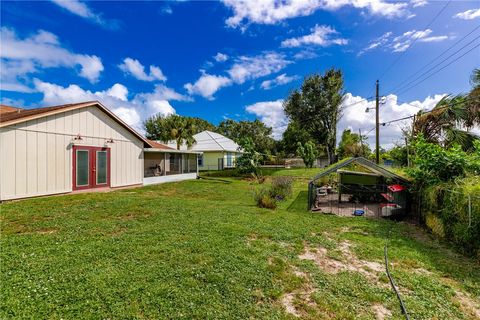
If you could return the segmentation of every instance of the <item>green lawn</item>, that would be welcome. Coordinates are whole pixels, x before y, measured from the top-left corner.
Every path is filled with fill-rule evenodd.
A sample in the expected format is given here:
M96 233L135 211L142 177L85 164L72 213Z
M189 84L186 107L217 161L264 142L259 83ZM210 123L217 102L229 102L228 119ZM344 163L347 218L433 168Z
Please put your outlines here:
M401 318L397 300L383 271L383 247L388 230L392 229L389 251L393 274L413 319L474 319L480 307L480 266L473 261L458 255L420 230L407 224L361 218L343 218L306 212L305 185L308 169L275 171L272 175L292 174L301 177L296 184L295 195L274 211L255 207L252 198L253 185L247 181L231 178L229 183L211 180L188 181L106 193L82 194L41 198L1 204L1 295L0 318L72 319L76 318L201 319L294 319L298 316L314 319L350 319Z

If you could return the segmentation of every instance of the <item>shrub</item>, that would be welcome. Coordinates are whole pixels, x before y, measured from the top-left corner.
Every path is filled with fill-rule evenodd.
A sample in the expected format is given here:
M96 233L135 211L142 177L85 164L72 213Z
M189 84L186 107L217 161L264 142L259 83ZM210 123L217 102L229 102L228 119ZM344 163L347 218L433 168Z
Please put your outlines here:
M448 148L443 148L439 145L427 142L421 135L412 143L415 155L413 159L414 167L407 170L410 176L414 178L417 185L422 186L428 186L450 181L456 178L464 177L469 174L480 174L480 141L474 141L474 152L468 153L463 151L458 145Z
M261 188L254 191L254 199L258 207L262 208L275 209L277 206L277 201L274 196L273 198L269 189L270 188Z
M427 226L434 232L452 242L464 253L468 255L475 256L480 259L480 178L477 176L469 176L464 178L458 178L453 181L428 187L422 190L423 208Z
M282 200L292 195L293 183L293 179L290 177L284 176L286 177L277 177L273 178L270 193L272 197L278 200Z
M237 171L241 174L251 174L249 173L257 174L259 169L258 170L259 162L262 156L256 151L252 138L246 138L241 143L243 150L242 156L237 159L236 163Z
M318 153L313 142L309 141L304 144L303 146L301 142L297 142L297 153L303 160L307 168L312 168Z

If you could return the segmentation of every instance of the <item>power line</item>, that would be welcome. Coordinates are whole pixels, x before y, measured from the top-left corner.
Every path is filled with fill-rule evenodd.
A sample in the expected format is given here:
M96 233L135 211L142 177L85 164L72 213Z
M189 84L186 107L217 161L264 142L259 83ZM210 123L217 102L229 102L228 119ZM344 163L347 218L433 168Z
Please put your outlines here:
M394 60L378 78L380 79L389 71L390 71L393 66L398 63L399 60L406 54L408 50L405 50L400 54L396 60ZM449 0L433 18L427 25L424 29L425 30L429 28L433 23L443 12L449 4L450 4L451 0ZM420 34L417 34L417 35L413 40L409 47L411 49L419 38L420 38Z
M461 104L462 104L467 101L480 101L480 100L472 99L468 99L468 98L461 101L459 101L439 107L435 107L432 109L424 112L420 111L420 116L423 115L436 111L440 110L454 106ZM400 121L410 119L418 115L418 113L417 112L416 114L409 116L392 120L386 122L380 123L383 127L387 124L389 124Z
M460 59L475 49L480 46L480 43L479 43L465 52L463 54L451 61L441 68L435 71L426 77L422 79L418 82L411 85L411 86L404 89L397 93L397 96L410 90L418 85L444 69ZM473 40L480 38L480 36L475 39ZM460 48L463 49L463 48L464 47Z
M344 110L350 107L358 104L362 102L369 102L368 100L373 98L374 97L369 97L367 98L363 98L360 100L351 104L344 106L343 106L342 110Z
M465 35L459 40L453 44L439 55L428 63L405 79L398 85L391 90L391 91L395 91L399 88L403 87L403 84L411 78L413 77L429 66L449 51L456 46L473 33L480 28L480 25L476 27L467 34Z
M476 101L480 102L480 100L472 98L466 98L466 99L449 104L445 105L446 106L435 107L430 110L425 111L419 110L420 114L418 113L408 116L391 120L386 122L381 122L380 125L384 126L393 123L401 121L410 119L416 117L417 115L421 116L429 113L447 108L461 104L468 101ZM375 126L366 133L361 135L367 135L374 130L375 130ZM361 129L362 131L366 129Z

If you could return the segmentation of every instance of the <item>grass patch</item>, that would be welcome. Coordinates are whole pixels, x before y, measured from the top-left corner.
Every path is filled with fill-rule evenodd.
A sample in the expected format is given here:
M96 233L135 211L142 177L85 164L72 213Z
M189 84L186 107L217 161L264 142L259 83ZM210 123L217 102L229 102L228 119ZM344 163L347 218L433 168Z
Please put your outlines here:
M306 182L315 169L274 170L269 176L291 175L296 177L293 197L281 202L275 211L257 208L252 198L253 183L241 179L226 178L230 183L212 180L187 181L113 192L47 197L7 203L0 205L1 231L1 289L0 318L178 318L239 319L252 318L273 319L294 318L286 311L285 298L298 315L306 318L373 319L378 312L386 309L395 319L401 316L396 299L379 271L375 282L363 272L346 269L333 274L324 271L313 261L300 259L306 248L324 250L326 257L347 265L354 255L355 260L382 263L384 241L388 230L392 228L389 256L393 274L401 290L412 317L416 319L475 319L475 309L468 305L468 301L476 303L480 300L480 268L477 262L456 254L418 229L407 224L361 218L345 218L306 213ZM351 244L348 255L340 249L345 242Z

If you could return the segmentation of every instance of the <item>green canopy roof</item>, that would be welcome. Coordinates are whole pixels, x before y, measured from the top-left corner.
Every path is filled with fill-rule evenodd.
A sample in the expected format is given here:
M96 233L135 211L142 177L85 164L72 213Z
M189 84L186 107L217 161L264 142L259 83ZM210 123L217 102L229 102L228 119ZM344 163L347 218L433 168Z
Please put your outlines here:
M344 159L337 163L331 165L327 167L313 178L312 181L315 181L336 171L351 164L357 164L373 172L385 177L408 183L409 181L405 178L386 169L380 166L373 162L362 157L353 157Z

